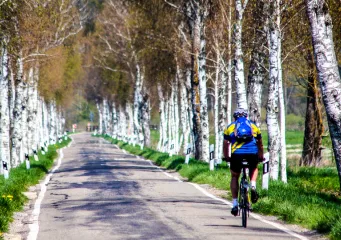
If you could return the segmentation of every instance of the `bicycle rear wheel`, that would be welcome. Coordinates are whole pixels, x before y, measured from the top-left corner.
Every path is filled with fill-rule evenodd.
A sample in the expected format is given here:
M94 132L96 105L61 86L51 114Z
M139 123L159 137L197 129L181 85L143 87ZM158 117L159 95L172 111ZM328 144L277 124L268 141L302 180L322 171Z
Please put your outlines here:
M247 210L245 204L242 209L242 225L245 229L247 226Z
M242 204L242 226L246 228L247 224L247 202L246 197L247 197L244 191L243 195Z

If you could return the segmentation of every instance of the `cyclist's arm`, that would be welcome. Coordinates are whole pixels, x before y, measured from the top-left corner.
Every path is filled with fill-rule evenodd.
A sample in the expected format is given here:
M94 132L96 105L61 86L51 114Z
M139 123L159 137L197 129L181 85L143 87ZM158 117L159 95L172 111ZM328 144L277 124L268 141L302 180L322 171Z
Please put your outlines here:
M262 139L261 137L257 138L258 155L258 157L259 161L263 161L264 157L264 153Z
M229 141L225 139L224 138L223 147L223 154L226 161L228 162L230 161L230 157L228 156L230 156L229 152L230 146L229 148L230 144Z

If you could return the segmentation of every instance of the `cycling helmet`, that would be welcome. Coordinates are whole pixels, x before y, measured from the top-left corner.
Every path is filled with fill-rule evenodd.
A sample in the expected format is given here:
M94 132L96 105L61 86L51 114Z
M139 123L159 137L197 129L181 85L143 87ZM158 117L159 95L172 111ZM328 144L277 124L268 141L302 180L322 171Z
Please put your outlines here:
M247 117L248 115L247 110L242 108L237 108L234 112L233 117L236 118L243 117Z

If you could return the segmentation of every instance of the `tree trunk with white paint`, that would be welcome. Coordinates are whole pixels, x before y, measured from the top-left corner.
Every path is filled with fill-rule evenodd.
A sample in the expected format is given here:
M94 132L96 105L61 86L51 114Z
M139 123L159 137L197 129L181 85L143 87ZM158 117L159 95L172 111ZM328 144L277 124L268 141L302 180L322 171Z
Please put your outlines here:
M237 96L237 104L238 108L242 108L247 109L247 103L245 83L244 70L243 54L242 47L242 28L243 14L245 9L248 2L248 0L244 0L244 2L241 1L243 0L235 0L236 10L236 19L234 35L235 53L234 65L235 75L235 80Z
M268 146L270 165L270 177L275 180L277 180L279 175L279 160L280 140L280 136L278 118L278 84L279 72L278 53L279 49L278 47L279 31L276 24L275 17L276 16L272 16L270 20L269 37L270 37L269 42L270 46L269 47L270 52L269 61L269 86L267 108L267 114L266 119L268 130Z
M4 41L1 47L1 61L0 65L1 69L0 76L0 104L1 102L0 111L0 155L1 159L0 174L4 173L3 172L3 162L7 163L7 167L8 171L11 168L10 163L10 135L9 137L10 129L10 125L9 98L9 90L8 85L9 77L9 68L8 70L9 59L7 47L7 43Z
M322 94L323 100L327 114L328 124L332 141L336 165L340 181L340 192L341 190L341 114L341 83L337 60L336 57L334 47L332 31L332 20L330 15L329 15L327 3L323 0L306 0L307 11L310 23L314 53Z

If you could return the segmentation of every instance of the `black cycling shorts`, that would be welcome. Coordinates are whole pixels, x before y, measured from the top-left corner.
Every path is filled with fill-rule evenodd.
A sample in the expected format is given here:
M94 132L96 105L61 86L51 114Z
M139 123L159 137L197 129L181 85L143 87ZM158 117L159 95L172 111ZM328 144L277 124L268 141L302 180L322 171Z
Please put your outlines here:
M249 164L249 170L251 173L253 169L257 168L258 162L258 154L233 154L231 155L230 168L231 170L236 173L241 173L242 166L242 162L246 160Z

